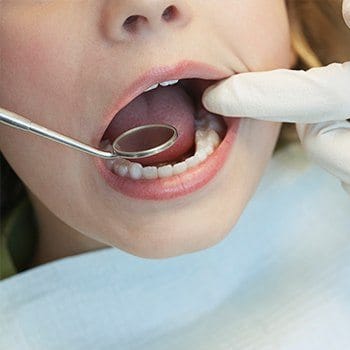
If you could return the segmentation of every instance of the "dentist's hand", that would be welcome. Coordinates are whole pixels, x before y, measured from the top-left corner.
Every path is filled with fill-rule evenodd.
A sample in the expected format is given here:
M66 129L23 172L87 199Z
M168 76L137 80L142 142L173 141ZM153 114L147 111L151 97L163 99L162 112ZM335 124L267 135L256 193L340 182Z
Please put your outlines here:
M328 171L340 179L345 190L350 194L350 122L346 120L350 118L350 61L343 64L332 64L326 67L311 69L307 71L297 71L281 69L268 72L246 73L235 75L209 88L203 96L203 104L210 111L225 116L246 116L256 119L280 122L290 122L297 123L297 131L302 144L310 156ZM350 26L350 0L344 0L343 11L346 23Z

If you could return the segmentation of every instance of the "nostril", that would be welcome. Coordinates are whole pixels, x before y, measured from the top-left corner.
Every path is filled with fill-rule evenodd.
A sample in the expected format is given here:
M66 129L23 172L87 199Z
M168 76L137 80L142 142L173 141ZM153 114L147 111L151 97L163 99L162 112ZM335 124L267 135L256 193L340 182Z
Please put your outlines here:
M138 27L141 23L143 23L147 22L147 18L143 16L137 15L134 15L130 16L124 21L123 26L124 29L129 32L136 32Z
M175 6L171 5L172 6L167 7L164 11L162 15L162 19L167 22L173 21L173 20L177 18L179 14L177 8Z

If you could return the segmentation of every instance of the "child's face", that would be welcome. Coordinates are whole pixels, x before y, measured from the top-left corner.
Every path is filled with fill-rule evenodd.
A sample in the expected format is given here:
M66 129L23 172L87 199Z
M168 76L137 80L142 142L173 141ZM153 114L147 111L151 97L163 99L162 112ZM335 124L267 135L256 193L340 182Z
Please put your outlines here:
M290 67L292 62L286 5L283 0L222 0L218 1L196 0L185 1L145 0L0 0L0 52L1 66L0 106L23 115L44 126L98 147L105 130L118 110L152 84L164 80L154 75L133 84L152 69L187 62L188 71L176 70L170 78L200 78L221 79L234 73ZM245 119L241 121L235 140L231 139L227 156L223 150L225 141L205 163L181 175L158 180L134 180L113 175L104 162L44 139L2 126L0 130L0 148L8 161L32 193L65 223L89 237L141 256L150 257L165 257L195 251L215 244L225 236L236 222L254 191L273 150L280 128L279 124ZM166 114L168 108L158 95L161 88L150 93L153 99L153 115L157 114L157 107L162 105L161 115ZM197 69L193 62L210 66L215 69ZM168 88L170 96L177 96L179 87ZM139 15L137 23L130 20L124 25L125 20L132 15ZM172 4L172 10L162 14ZM181 117L175 124L181 127ZM234 136L233 126L229 133Z

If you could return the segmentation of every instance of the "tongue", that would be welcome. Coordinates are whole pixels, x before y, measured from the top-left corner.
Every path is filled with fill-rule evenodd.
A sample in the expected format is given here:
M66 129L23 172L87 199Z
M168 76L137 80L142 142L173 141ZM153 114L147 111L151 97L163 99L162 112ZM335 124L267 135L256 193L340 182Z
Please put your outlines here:
M152 124L170 124L176 128L179 136L174 145L167 150L157 155L137 160L141 165L155 165L161 163L169 163L177 160L190 151L194 144L194 106L192 100L182 88L178 85L169 87L160 87L149 92L144 93L135 99L116 115L106 131L104 139L108 138L112 143L116 137L128 130L138 126Z

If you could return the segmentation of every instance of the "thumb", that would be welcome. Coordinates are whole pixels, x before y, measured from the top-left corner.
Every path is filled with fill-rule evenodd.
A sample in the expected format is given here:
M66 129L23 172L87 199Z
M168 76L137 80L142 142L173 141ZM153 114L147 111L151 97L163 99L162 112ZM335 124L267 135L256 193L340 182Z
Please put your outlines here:
M310 157L330 173L339 178L344 184L344 186L350 186L350 123L346 121L338 121L336 122L327 122L315 124L297 124L297 129L299 137L303 146Z

